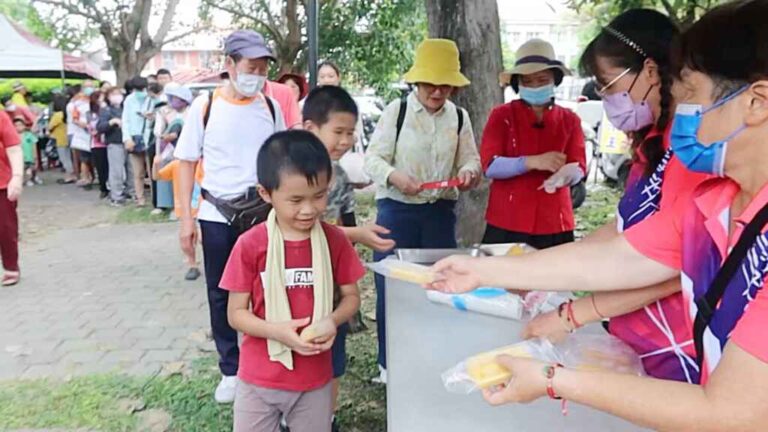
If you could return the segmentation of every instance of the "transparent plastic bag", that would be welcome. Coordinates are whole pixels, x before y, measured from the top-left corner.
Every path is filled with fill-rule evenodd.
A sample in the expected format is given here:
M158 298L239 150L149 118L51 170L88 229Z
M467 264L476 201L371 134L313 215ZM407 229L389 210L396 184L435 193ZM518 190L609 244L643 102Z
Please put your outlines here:
M449 294L433 291L427 291L427 298L433 302L450 306L462 311L474 312L508 319L528 321L539 314L556 309L559 304L567 300L564 296L554 293L536 291L527 293L524 298L500 288L482 287L468 293L460 294Z
M367 266L373 271L386 277L400 280L421 285L432 283L435 279L435 274L428 266L394 259L386 259L381 261L373 263L368 263Z
M554 344L545 339L533 339L479 354L468 358L442 374L442 378L445 388L451 393L468 394L480 389L488 388L507 383L511 378L510 373L502 366L496 362L496 357L503 354L540 360L550 363L559 363L569 368L584 370L603 370L626 374L645 375L640 358L634 350L616 337L606 334L593 334L576 333L569 335L562 343Z

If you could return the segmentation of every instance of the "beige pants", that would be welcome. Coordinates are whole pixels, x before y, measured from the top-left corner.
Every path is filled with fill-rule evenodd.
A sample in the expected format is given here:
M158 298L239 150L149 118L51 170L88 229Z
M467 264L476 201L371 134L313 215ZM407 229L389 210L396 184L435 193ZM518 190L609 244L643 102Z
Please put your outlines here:
M142 153L130 153L130 161L133 168L133 177L136 199L137 203L141 204L145 204L144 191L144 180L146 173L146 165L145 163L146 155L143 151Z
M331 432L331 426L333 406L332 395L332 386L330 382L322 388L306 392L296 392L264 388L239 381L234 404L234 432L279 432L280 419L283 415L291 432Z

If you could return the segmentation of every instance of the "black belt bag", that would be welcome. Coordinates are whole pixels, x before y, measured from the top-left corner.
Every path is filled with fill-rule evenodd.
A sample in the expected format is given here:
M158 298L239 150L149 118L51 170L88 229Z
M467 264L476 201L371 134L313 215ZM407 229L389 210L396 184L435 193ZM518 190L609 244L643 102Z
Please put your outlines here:
M257 193L255 188L249 188L246 194L234 199L229 200L217 198L213 196L205 189L201 189L201 194L204 199L214 205L219 212L224 216L230 226L231 226L237 231L238 235L243 233L252 227L266 220L272 208L272 206L261 198Z

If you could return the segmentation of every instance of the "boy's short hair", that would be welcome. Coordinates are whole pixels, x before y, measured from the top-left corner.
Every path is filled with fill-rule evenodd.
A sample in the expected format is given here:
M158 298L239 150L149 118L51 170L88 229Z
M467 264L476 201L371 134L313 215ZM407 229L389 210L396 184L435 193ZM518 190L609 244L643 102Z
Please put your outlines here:
M353 115L357 118L359 114L357 106L354 100L348 92L342 88L337 86L320 86L312 90L305 100L302 113L303 119L311 121L318 126L321 126L328 122L331 114L336 113L348 113Z
M155 76L164 75L166 75L171 76L171 72L167 69L165 68L161 68L159 69L158 69Z
M263 145L259 150L257 162L257 169L260 185L269 192L279 188L280 184L280 174L289 173L304 175L309 184L316 184L320 176L325 174L330 181L332 170L330 157L323 143L312 133L301 130L290 130L273 134Z
M155 82L148 84L147 88L148 92L159 95L163 92L163 85L156 82Z

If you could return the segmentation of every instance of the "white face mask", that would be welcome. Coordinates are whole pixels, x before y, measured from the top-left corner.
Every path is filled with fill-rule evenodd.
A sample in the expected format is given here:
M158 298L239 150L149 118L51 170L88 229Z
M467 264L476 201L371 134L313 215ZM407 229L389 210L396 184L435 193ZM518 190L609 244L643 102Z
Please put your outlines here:
M243 73L239 71L235 80L233 83L237 92L246 97L251 97L255 96L263 90L266 81L266 77L261 75Z
M119 94L115 94L117 95L110 95L109 97L109 101L113 106L117 106L121 104L123 101L123 96Z

